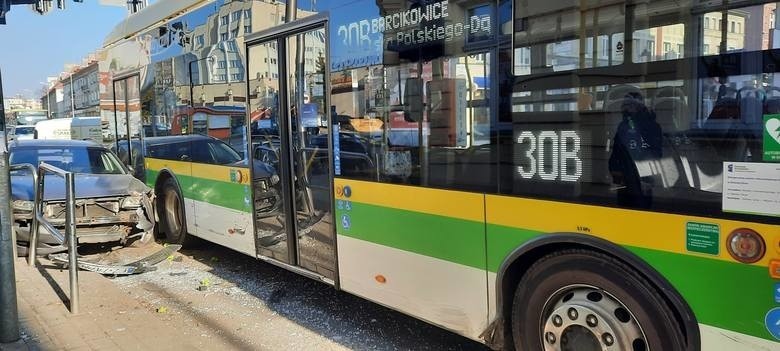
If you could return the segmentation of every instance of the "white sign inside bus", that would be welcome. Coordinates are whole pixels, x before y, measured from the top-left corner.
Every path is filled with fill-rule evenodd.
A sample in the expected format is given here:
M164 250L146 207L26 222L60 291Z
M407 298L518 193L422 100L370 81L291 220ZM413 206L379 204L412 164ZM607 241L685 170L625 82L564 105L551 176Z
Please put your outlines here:
M553 181L578 182L583 175L583 162L580 155L581 151L582 138L577 131L569 130L562 131L523 131L516 135L516 143L523 146L525 151L522 155L518 155L522 161L516 167L517 174L526 179L537 179Z

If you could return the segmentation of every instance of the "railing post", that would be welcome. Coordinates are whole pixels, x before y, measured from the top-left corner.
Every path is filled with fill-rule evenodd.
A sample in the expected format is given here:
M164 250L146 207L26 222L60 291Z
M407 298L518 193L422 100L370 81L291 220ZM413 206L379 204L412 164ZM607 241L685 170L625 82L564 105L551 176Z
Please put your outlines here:
M31 170L33 174L34 188L35 189L34 193L33 214L31 224L28 247L28 265L31 267L35 266L37 255L37 246L39 234L39 228L38 215L42 210L44 183L43 185L45 171L41 168L37 169L33 168Z
M0 142L0 188L0 309L0 343L12 342L18 340L20 336L18 320L18 311L16 286L13 251L12 229L12 218L10 188L10 177L8 163L9 159L4 140ZM0 133L5 134L4 128Z
M72 172L65 173L66 195L66 236L68 244L69 277L70 289L70 310L72 314L79 314L79 299L78 278L77 247L76 229L75 206L75 184Z

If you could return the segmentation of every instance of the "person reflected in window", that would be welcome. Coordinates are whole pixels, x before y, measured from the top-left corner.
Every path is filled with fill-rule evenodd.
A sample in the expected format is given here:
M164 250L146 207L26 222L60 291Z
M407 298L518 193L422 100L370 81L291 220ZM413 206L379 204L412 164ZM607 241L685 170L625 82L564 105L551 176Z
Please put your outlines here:
M614 148L609 160L609 169L616 187L618 206L649 208L652 204L652 184L648 184L649 180L643 182L641 169L645 169L649 161L661 159L662 153L662 131L654 113L647 108L641 94L637 92L631 92L626 94L621 105L622 119L616 130L613 142Z

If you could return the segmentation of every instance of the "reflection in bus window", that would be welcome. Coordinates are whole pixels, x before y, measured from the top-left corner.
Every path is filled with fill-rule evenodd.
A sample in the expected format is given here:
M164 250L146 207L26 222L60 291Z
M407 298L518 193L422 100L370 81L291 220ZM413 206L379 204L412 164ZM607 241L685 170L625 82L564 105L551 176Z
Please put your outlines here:
M516 25L521 27L514 34L515 48L514 71L516 75L524 75L548 72L565 71L582 68L615 66L622 63L625 44L623 38L624 19L623 7L615 5L607 5L582 11L571 2L548 2L549 8L537 14L531 9L516 9L520 13L524 13L523 17L516 20ZM520 7L529 6L516 3ZM581 33L588 33L583 37Z
M508 193L626 207L705 214L721 211L724 162L763 162L762 137L764 116L780 112L780 78L774 56L761 51L775 48L769 38L775 4L728 8L717 12L696 12L693 2L656 1L629 6L623 4L609 5L610 11L626 15L605 25L599 15L597 23L573 20L573 25L534 27L534 23L556 23L570 10L563 2L536 9L515 9L521 25L516 27L513 66L517 78L512 94L512 137L503 140L512 143L512 164L502 169L500 190ZM620 44L620 55L630 55L631 61L612 61L609 66L598 63L597 41L602 36L623 38L623 27L631 34L630 41ZM585 14L601 13L602 8L589 8ZM613 46L610 55L617 54L618 46ZM579 52L586 47L593 56ZM566 76L552 72L572 72Z

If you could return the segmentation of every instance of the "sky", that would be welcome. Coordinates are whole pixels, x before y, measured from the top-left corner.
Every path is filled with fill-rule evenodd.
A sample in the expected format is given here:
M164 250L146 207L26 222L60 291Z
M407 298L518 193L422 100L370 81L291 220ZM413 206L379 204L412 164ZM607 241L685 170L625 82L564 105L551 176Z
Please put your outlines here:
M126 7L117 7L99 6L97 0L87 0L82 3L76 3L71 0L66 0L66 9L62 10L53 7L47 15L39 15L31 10L28 5L15 5L6 16L7 25L0 25L0 68L2 74L4 97L11 97L21 93L27 97L40 98L43 86L40 82L46 82L46 77L58 75L66 63L81 63L83 57L101 47L104 38L127 14Z

